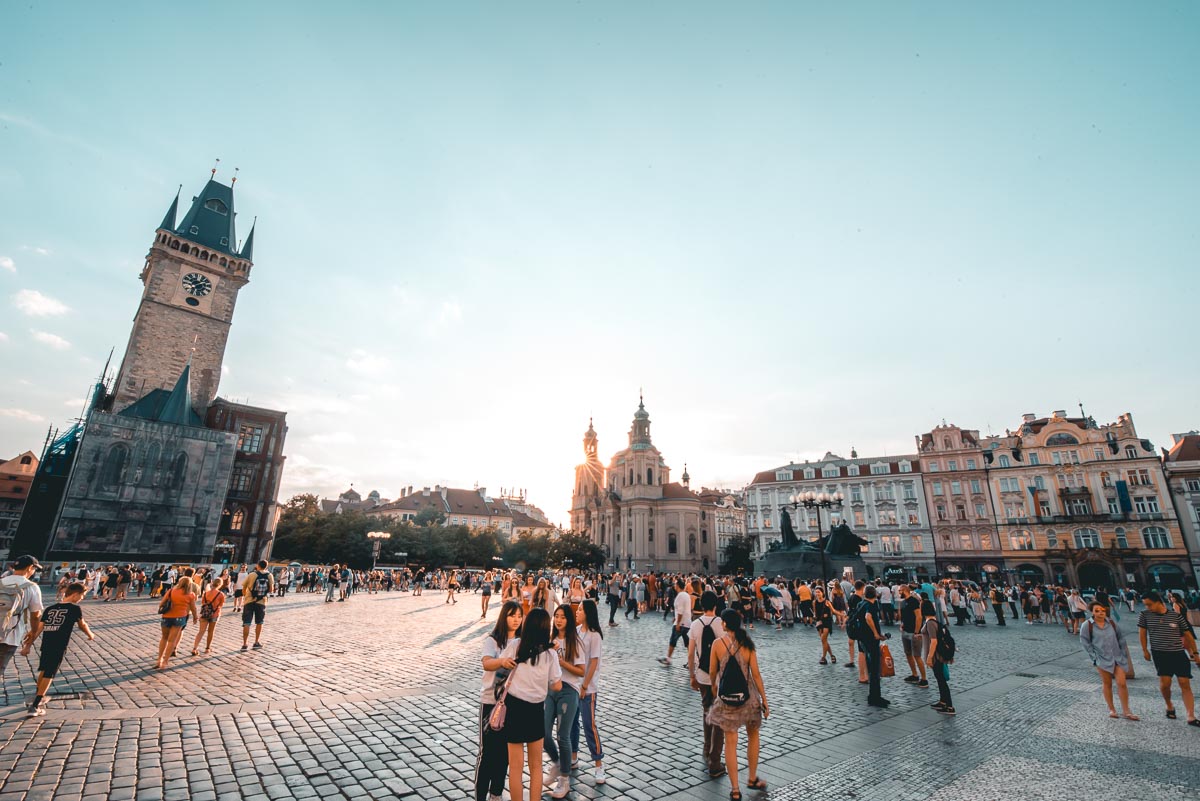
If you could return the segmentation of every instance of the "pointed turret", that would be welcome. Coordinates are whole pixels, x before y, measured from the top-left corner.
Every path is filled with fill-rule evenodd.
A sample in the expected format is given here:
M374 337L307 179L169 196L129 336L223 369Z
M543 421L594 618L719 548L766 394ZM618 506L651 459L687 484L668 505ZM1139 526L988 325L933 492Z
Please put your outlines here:
M157 419L161 422L183 425L192 425L194 416L191 400L190 387L191 356L188 361L160 412Z
M181 236L199 245L233 256L239 255L234 249L236 244L232 187L223 185L210 178L199 195L195 197L189 210L176 231Z
M688 472L686 462L685 464L683 473L681 477L682 484L686 488L690 488L690 476Z
M256 224L256 217L250 231L244 243L241 248L239 255L248 261L253 262L253 251L254 235Z
M650 417L644 405L644 399L639 392L639 406L634 415L633 423L629 435L630 446L636 449L645 449L651 446L650 430Z
M182 187L182 184L177 188L177 193L163 219L160 228L170 231L175 231L175 222L177 218L179 198Z

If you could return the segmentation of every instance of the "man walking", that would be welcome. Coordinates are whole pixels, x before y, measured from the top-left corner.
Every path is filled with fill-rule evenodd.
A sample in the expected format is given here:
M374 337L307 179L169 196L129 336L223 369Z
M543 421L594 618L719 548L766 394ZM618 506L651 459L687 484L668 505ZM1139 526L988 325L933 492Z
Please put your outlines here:
M1151 591L1142 596L1146 609L1140 614L1138 623L1139 633L1144 659L1154 663L1159 680L1160 691L1166 704L1166 717L1173 720L1177 717L1171 695L1172 677L1178 682L1189 726L1200 728L1200 721L1196 718L1193 692L1190 685L1191 667L1187 657L1200 664L1196 641L1181 614L1166 605L1158 592Z
M243 644L241 650L245 652L248 648L248 640L251 623L255 624L254 650L263 648L260 640L265 614L267 600L274 588L274 579L265 560L260 560L257 564L257 568L247 574L242 586L244 602L242 611L243 633Z
M41 566L33 555L23 555L13 562L11 572L0 580L0 680L5 672L8 664L19 649L22 656L27 656L42 627L41 618L44 608L40 587L31 579Z
M920 634L922 623L921 600L908 585L900 585L900 595L902 599L900 613L903 650L910 669L910 676L904 678L905 682L923 687L928 687L922 655Z
M690 644L688 631L692 622L692 606L691 597L685 590L685 581L681 578L677 578L675 582L674 617L673 626L666 657L657 660L668 668L671 664L671 659L678 641L681 636L686 646Z
M690 623L687 657L691 687L701 693L704 740L703 753L710 777L716 779L726 774L727 770L722 762L724 746L724 734L722 728L708 723L707 714L715 698L712 680L708 672L710 666L712 644L726 633L721 619L714 614L719 600L714 592L705 590L700 599L701 615Z
M1002 626L1006 626L1004 609L1003 610L1004 594L998 585L993 585L990 593L991 603L997 619L997 625Z

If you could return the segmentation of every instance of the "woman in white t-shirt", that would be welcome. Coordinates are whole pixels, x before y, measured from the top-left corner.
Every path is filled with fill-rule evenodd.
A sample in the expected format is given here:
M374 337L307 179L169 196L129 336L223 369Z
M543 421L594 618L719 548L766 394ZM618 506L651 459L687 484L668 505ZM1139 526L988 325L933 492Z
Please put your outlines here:
M537 801L541 797L543 780L542 759L545 724L544 705L549 692L559 692L562 687L562 672L558 658L551 645L550 615L542 608L534 608L526 616L516 654L516 664L507 683L506 717L502 733L508 745L509 791L512 801L524 801L524 789L522 778L525 756L530 761L530 800Z
M545 706L545 750L552 763L545 779L553 798L564 798L569 791L572 755L570 739L571 730L577 715L579 696L587 666L586 643L581 640L577 630L575 614L568 604L562 604L555 610L552 620L554 648L562 671L562 686L559 692L549 693ZM554 730L557 723L557 738Z
M597 784L604 784L606 780L602 762L603 752L596 720L598 682L602 652L603 637L596 600L589 598L583 601L576 614L576 618L580 639L584 644L587 661L580 695L579 712L572 727L571 734L572 762L577 761L581 723L591 759L594 764L594 779Z
M483 672L479 726L480 749L475 772L475 801L493 801L501 797L508 769L508 747L503 733L489 729L488 722L497 699L496 675L498 670L509 671L515 667L514 653L519 642L518 636L524 618L519 602L507 601L502 605L495 628L484 638L482 645L482 664Z

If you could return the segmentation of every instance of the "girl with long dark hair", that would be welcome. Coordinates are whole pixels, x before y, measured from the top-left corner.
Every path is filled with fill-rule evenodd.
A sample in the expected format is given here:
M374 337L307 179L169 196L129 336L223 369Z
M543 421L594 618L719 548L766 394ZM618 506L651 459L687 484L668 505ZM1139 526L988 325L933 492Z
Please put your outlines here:
M594 779L597 784L604 784L606 780L602 763L603 751L596 720L598 682L602 653L603 637L597 604L594 599L588 598L583 601L576 613L576 621L580 630L579 637L586 656L586 666L580 694L579 711L571 730L572 765L578 760L579 737L581 724L594 768Z
M821 587L817 587L813 592L812 611L817 631L821 639L821 653L819 664L824 666L830 662L837 664L836 657L829 644L828 638L833 626L833 622L835 614L831 603L826 599L824 591Z
M524 789L522 778L525 757L529 759L530 799L536 801L541 798L543 781L542 757L545 734L545 702L549 692L559 692L562 688L562 672L557 654L552 651L550 615L542 608L533 608L527 616L521 630L521 638L516 651L516 664L507 683L506 719L501 733L507 741L509 769L509 791L512 801L524 801Z
M716 697L708 713L708 722L723 729L725 739L725 760L732 789L729 797L734 801L741 798L738 776L737 745L739 729L745 727L747 731L747 744L748 788L762 790L768 785L757 776L759 752L759 731L763 719L769 717L769 709L760 672L754 643L743 627L743 618L736 610L728 609L720 615L725 631L724 635L713 643L709 673L716 689ZM748 697L740 704L727 703L721 698L723 674L729 664L735 661L746 678Z
M552 620L553 644L562 672L562 686L560 690L549 694L545 707L545 750L552 763L545 779L553 798L563 798L570 790L571 748L571 730L577 715L579 695L587 665L587 655L577 632L576 617L569 604L562 604L556 609Z
M517 665L514 655L524 617L519 602L510 601L503 603L494 628L484 639L482 645L482 662L483 674L479 728L479 747L475 775L475 801L496 801L501 798L508 767L508 747L503 733L488 728L488 721L495 705L499 688L496 684L497 670L510 671Z

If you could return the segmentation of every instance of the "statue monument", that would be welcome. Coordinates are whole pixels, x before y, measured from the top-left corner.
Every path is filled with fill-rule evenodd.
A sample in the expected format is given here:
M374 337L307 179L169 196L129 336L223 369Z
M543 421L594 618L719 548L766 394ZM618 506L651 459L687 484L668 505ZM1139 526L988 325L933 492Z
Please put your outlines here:
M868 544L866 540L856 535L844 521L833 526L828 534L814 541L804 540L797 536L788 511L784 509L780 515L781 542L773 542L768 550L755 561L754 569L755 575L780 576L789 579L798 578L806 580L841 577L847 568L852 568L855 578L867 578L866 565L860 554L861 547Z

